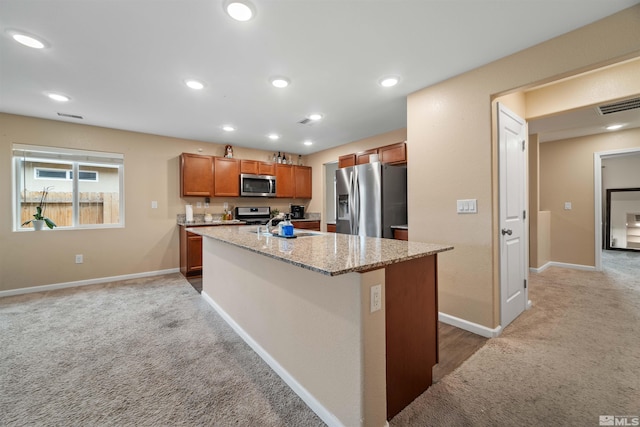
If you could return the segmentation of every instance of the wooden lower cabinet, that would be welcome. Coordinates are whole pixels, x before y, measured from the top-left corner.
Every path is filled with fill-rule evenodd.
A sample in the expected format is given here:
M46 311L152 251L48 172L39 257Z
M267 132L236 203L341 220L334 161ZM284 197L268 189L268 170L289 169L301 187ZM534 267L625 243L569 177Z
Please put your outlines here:
M432 383L432 368L438 361L438 315L437 292L437 254L396 264L388 265L385 270L385 301L386 353L387 413L387 419L391 419L427 389Z
M202 236L186 231L186 227L180 225L180 271L185 277L200 276L202 273Z
M393 235L394 239L408 241L408 230L406 229L393 229Z
M336 232L336 224L327 224L327 232Z
M292 225L293 223L294 228L301 229L305 229L309 230L320 231L320 221L300 221L292 220Z

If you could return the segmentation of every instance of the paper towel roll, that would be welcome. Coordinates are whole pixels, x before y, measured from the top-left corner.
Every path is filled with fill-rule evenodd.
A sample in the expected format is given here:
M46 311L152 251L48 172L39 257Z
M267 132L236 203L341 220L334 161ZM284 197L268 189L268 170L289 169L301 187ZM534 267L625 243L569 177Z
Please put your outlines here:
M192 205L188 204L187 204L185 208L186 208L186 221L189 222L193 221L193 209Z

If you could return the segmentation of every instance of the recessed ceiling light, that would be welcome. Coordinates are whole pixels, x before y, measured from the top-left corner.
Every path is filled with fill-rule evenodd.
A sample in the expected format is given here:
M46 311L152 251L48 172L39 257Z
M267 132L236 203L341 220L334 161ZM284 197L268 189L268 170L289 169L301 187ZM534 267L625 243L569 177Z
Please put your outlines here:
M268 135L268 138L272 140L277 140L281 137L277 134L273 133Z
M188 79L190 80L185 80L185 83L189 88L197 90L200 90L204 88L204 83L200 81L192 79Z
M319 120L323 118L323 115L319 113L313 113L308 116L309 119L315 121Z
M279 88L283 88L287 87L290 83L289 79L285 77L274 77L270 79L271 84L275 87Z
M68 102L70 99L71 98L67 96L62 94L56 93L47 93L46 95L51 99L60 102Z
M224 131L231 132L236 130L236 128L234 126L230 125L223 125L222 128Z
M14 40L23 45L31 48L40 49L47 47L47 44L42 40L33 35L28 34L20 31L14 30L7 30L7 32Z
M399 80L399 78L395 76L388 76L379 80L379 84L384 87L392 87L398 84Z
M309 146L310 146L314 143L312 141L306 140L308 141L304 141L304 145Z
M615 124L617 125L611 125L606 127L606 130L616 130L621 128L625 125L619 124Z
M238 21L244 22L250 20L254 17L255 13L255 9L253 5L249 2L245 0L231 0L225 2L224 5L225 10L229 16Z

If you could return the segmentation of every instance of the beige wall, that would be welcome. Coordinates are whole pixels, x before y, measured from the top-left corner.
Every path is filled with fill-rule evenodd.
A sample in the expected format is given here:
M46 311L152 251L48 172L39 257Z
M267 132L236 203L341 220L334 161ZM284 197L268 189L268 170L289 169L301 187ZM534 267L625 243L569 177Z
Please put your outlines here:
M594 172L593 159L595 152L632 148L640 148L640 128L545 143L540 144L540 208L550 212L551 240L551 261L588 266L595 266ZM564 210L564 202L572 202L572 210Z
M201 147L203 154L220 156L224 155L224 145L95 127L14 115L0 114L0 201L0 219L0 291L122 275L179 268L179 244L176 223L176 215L183 212L186 202L204 202L204 198L187 198L183 201L179 196L179 155L183 152L198 153ZM11 156L13 143L106 151L125 154L125 228L83 230L58 230L39 232L12 232L12 195ZM210 213L222 212L222 202L245 206L260 203L288 211L289 202L300 202L289 199L259 199L213 198ZM272 153L234 147L234 157L268 160ZM84 254L84 264L75 264L75 254ZM158 209L151 209L151 201L158 201ZM195 213L204 213L202 209L195 209Z
M455 250L439 259L439 295L440 311L491 328L499 326L499 281L497 251L497 200L495 143L492 139L492 97L508 93L634 57L640 56L640 5L595 23L412 94L408 98L407 144L410 154L408 167L409 205L409 225L412 240L446 242L455 245ZM455 215L456 199L478 198L478 215Z

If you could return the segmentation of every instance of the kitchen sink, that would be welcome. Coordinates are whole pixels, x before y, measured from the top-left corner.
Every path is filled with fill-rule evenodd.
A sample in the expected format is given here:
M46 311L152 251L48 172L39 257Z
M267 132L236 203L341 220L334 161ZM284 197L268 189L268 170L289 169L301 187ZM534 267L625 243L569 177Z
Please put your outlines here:
M244 226L241 231L254 234L259 234L264 236L282 238L292 238L290 237L282 236L276 233L272 233L265 231L265 226ZM300 237L306 237L317 236L324 235L321 232L305 231L294 229L294 234L293 238Z

